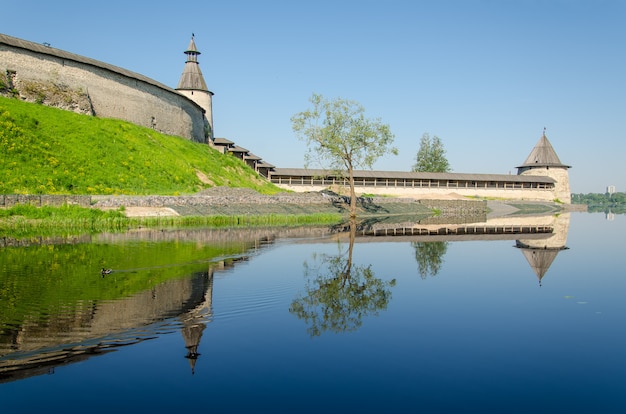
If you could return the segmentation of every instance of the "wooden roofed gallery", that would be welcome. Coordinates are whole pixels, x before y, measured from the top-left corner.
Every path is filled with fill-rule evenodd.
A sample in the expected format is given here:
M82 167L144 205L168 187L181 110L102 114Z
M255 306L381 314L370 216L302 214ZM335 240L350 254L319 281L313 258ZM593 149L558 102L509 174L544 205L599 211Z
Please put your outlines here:
M570 203L571 197L567 170L571 167L561 163L543 131L544 133L523 165L519 166L517 174L491 174L385 171L357 170L353 171L356 194L414 197L438 196L485 197ZM318 191L330 188L334 191L343 192L349 187L349 180L346 173L322 169L290 168L274 168L268 170L268 179L274 184L285 189L298 192L307 191Z
M355 183L356 187L394 188L439 188L455 190L460 189L477 189L482 188L505 189L540 189L553 190L556 180L546 176L536 176L489 174L437 173L415 172L354 170ZM297 186L319 186L326 187L335 185L344 186L348 185L348 178L329 171L318 169L276 168L269 175L271 182L278 185Z
M488 174L358 170L354 171L355 187L357 195L378 195L416 198L429 197L486 197L508 199L547 201L559 200L569 204L570 200L569 185L567 175L568 166L561 164L544 134L525 163L518 168L518 174ZM260 157L224 138L215 138L211 145L223 153L232 155L243 160L253 169L279 187L296 192L331 190L340 193L347 191L349 184L347 176L341 172L322 169L292 168L279 168L267 163Z

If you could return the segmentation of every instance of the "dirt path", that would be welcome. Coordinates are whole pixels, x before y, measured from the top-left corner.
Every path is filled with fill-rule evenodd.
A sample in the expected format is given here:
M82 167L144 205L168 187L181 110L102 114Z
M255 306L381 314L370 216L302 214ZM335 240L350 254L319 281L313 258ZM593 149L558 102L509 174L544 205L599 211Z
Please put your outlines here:
M176 216L180 216L177 212L171 208L167 207L125 207L125 213L127 217L153 217Z

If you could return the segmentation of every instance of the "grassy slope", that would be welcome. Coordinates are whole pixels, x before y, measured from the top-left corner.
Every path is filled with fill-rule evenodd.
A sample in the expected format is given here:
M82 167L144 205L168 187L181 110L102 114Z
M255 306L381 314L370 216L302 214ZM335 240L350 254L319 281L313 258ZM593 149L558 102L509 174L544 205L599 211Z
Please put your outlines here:
M195 143L179 137L168 136L124 121L86 116L0 96L0 194L134 194L138 195L157 194L168 195L189 194L212 186L248 187L263 193L276 193L278 189L261 178L243 162L231 156L224 155L204 144ZM199 179L199 173L208 179Z

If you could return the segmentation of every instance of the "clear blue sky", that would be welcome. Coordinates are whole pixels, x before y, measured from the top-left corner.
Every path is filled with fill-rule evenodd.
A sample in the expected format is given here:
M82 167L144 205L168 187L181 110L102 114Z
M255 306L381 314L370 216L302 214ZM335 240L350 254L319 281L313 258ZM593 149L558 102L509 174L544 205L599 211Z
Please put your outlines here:
M237 1L121 1L91 2L68 0L62 2L25 0L3 2L0 32L100 60L147 76L175 88L185 62L184 52L193 31L200 54L199 61L209 89L214 92L214 120L216 136L228 138L278 167L303 167L305 147L293 134L289 117L309 107L308 99L313 92L357 101L365 107L368 116L390 124L400 155L382 158L374 168L407 171L412 167L422 134L441 137L454 172L473 173L516 173L515 167L525 160L546 126L547 135L563 163L570 165L572 192L604 192L607 185L615 185L618 192L626 190L626 0L395 0Z

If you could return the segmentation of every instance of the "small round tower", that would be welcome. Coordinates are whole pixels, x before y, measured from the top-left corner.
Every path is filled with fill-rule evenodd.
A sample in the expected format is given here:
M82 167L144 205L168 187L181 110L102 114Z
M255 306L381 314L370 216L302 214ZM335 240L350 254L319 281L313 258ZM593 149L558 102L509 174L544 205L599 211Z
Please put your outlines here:
M571 203L571 194L570 190L568 169L571 167L562 163L556 153L546 136L545 127L542 136L537 143L524 163L518 167L518 175L547 176L555 180L554 199L568 204Z
M211 140L213 139L212 97L214 94L208 89L199 65L198 57L201 53L197 50L194 39L193 33L187 50L184 52L187 56L186 62L176 90L193 101L205 110L205 116L208 123L207 128L207 138Z

